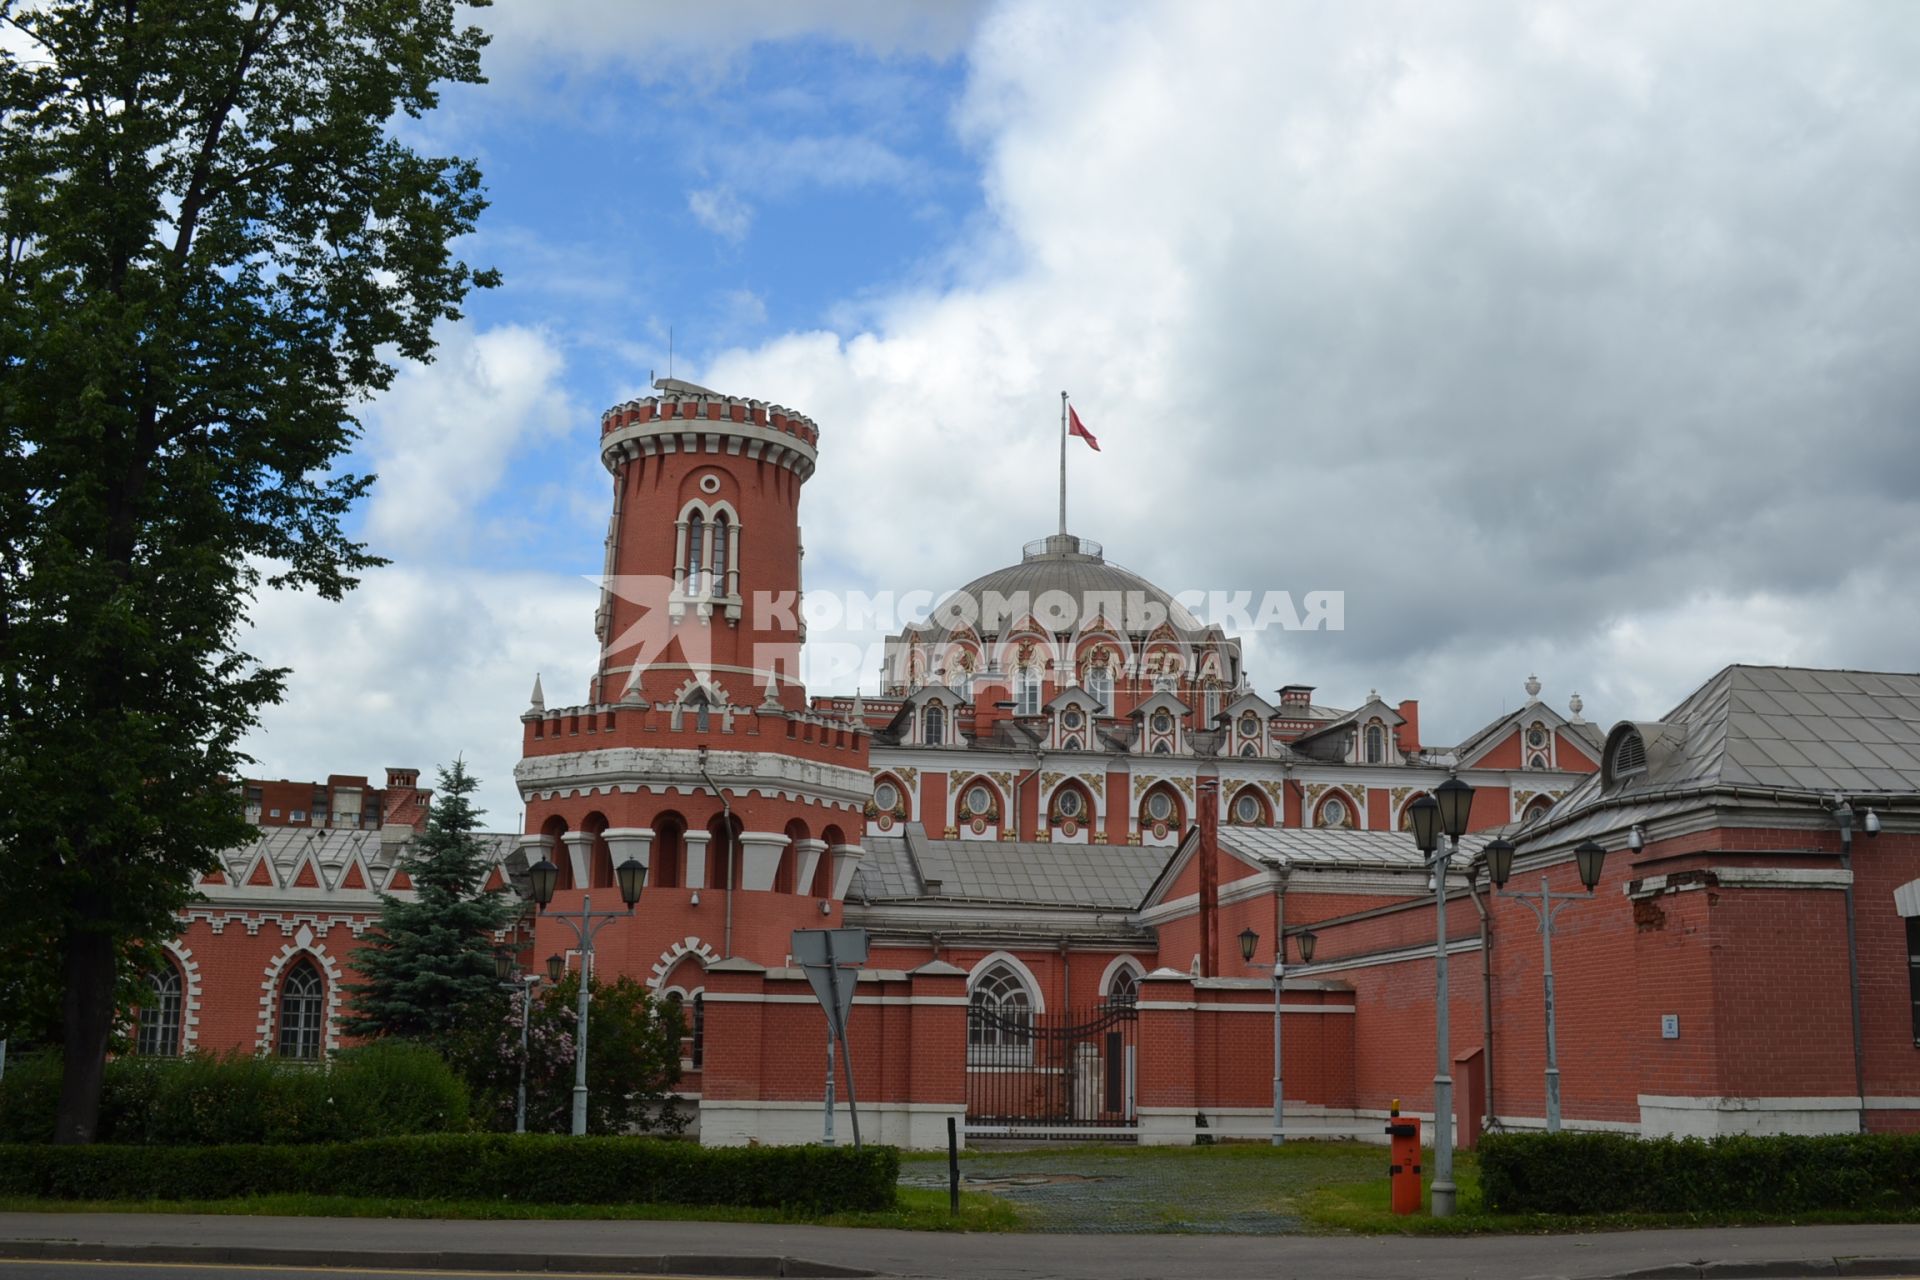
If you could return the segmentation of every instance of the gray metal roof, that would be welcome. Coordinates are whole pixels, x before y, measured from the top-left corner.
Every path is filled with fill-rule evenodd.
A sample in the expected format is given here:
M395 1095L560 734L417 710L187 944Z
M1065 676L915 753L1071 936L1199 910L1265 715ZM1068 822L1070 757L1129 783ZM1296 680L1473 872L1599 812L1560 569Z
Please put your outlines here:
M1411 833L1337 828L1279 828L1223 826L1218 837L1229 851L1258 860L1276 859L1291 867L1376 867L1398 870L1420 867L1424 862ZM1496 833L1488 831L1463 835L1454 865L1466 865Z
M1097 543L1069 536L1044 539L1043 544L1028 547L1021 561L977 577L955 594L970 599L977 610L991 607L995 601L1024 598L1031 606L1049 592L1063 593L1076 612L1073 628L1088 624L1102 607L1129 609L1129 600L1145 602L1155 615L1182 636L1196 639L1210 631L1168 593L1137 574L1105 560ZM925 639L946 635L946 609L963 607L959 601L947 601L937 610L924 627ZM1143 634L1154 628L1138 617L1109 618L1127 632ZM1009 619L996 626L978 625L980 631L996 634Z
M869 833L863 841L867 854L856 875L851 896L872 901L930 898L990 903L1130 910L1137 907L1173 850L1162 846L1100 845L927 839L918 824L907 824L900 835L883 836Z
M1541 824L1557 839L1572 839L1694 805L1701 793L1734 788L1798 794L1808 800L1821 800L1835 792L1920 795L1920 675L1737 665L1724 668L1660 721L1639 726L1649 739L1648 769L1607 786L1602 773L1594 775L1560 801ZM1607 812L1588 815L1585 810L1604 804Z

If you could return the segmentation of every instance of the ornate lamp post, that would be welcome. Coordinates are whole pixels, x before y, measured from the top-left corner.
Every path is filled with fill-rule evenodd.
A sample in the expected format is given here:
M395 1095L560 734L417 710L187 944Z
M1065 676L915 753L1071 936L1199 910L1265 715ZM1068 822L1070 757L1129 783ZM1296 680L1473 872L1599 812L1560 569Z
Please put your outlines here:
M592 911L590 894L584 894L578 914L559 914L555 916L574 933L582 957L576 1041L576 1080L573 1091L572 1134L582 1137L586 1132L588 1090L586 1080L589 992L594 937L607 923L624 915L630 916L642 892L647 874L647 866L630 857L614 869L625 911ZM528 870L533 898L541 912L551 903L557 886L558 867L545 857ZM549 959L550 972L563 969L565 961L557 956Z
M525 1134L526 1102L526 1075L528 1051L531 991L541 980L538 974L517 974L513 956L508 951L495 952L495 974L501 987L519 992L521 1020L519 1067L516 1097L516 1134Z
M1431 1210L1434 1217L1451 1217L1455 1207L1456 1189L1452 1176L1452 1093L1446 901L1447 872L1468 823L1474 788L1457 777L1450 777L1435 789L1435 795L1418 798L1409 808L1417 844L1433 876L1436 912L1436 1074L1433 1081L1435 1174L1431 1187ZM1444 833L1448 847L1441 851L1438 838Z
M1560 1073L1557 1063L1554 975L1551 961L1554 918L1572 902L1591 899L1600 877L1607 851L1590 838L1574 849L1579 878L1587 891L1582 894L1549 892L1547 875L1542 873L1538 895L1503 891L1499 896L1521 902L1535 915L1542 939L1544 983L1546 1065L1546 1123L1548 1132L1558 1132L1561 1127ZM1490 878L1497 889L1503 890L1511 872L1515 846L1503 838L1495 838L1484 851Z
M1285 950L1286 934L1282 931L1277 949L1273 970L1274 1015L1273 1052L1274 1065L1273 1096L1272 1145L1280 1145L1284 1142L1282 1030L1281 1002L1286 960ZM1238 936L1244 964L1251 964L1259 939L1258 932L1249 927ZM1303 963L1311 963L1318 937L1309 929L1296 934Z

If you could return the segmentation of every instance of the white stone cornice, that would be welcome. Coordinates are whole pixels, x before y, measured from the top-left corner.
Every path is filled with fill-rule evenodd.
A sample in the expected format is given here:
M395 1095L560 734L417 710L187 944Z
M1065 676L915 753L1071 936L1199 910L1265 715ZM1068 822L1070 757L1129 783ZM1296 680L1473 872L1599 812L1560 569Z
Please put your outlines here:
M626 790L679 783L691 790L702 790L699 752L684 749L624 747L526 757L515 767L515 776L523 801L573 792ZM720 788L738 793L779 791L833 803L864 805L872 794L871 774L865 769L829 764L782 753L776 747L767 751L713 751L705 767Z

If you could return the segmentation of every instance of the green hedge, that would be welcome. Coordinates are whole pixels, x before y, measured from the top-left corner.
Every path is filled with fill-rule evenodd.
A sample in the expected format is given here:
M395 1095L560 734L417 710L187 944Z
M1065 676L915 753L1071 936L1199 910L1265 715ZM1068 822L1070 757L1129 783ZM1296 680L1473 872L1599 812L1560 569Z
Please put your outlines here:
M1484 1206L1490 1212L1566 1214L1735 1212L1790 1213L1817 1210L1900 1210L1920 1208L1920 1135L1734 1136L1711 1139L1642 1139L1626 1135L1593 1133L1486 1135L1481 1142L1479 1157Z
M812 1213L893 1207L900 1155L893 1147L794 1147L704 1148L691 1143L642 1138L469 1134L376 1139L334 1144L191 1147L0 1145L0 1196L77 1200L201 1200L281 1193L529 1203L661 1203L786 1208Z
M107 1064L97 1136L102 1143L149 1145L338 1142L408 1134L462 1132L470 1128L468 1091L464 1082L430 1048L401 1041L382 1041L340 1053L326 1063L301 1063L268 1057L195 1055L174 1059L122 1057ZM10 1061L0 1085L0 1143L51 1142L60 1087L61 1062L58 1055L34 1055Z

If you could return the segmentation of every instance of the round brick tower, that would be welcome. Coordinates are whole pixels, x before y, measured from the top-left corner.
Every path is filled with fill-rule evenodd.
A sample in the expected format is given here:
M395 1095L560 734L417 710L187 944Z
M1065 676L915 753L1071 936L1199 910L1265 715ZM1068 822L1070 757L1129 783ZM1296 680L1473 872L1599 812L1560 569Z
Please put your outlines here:
M612 868L632 856L650 868L638 911L603 932L595 943L599 976L632 975L663 993L693 995L705 962L732 955L773 966L785 963L792 928L838 924L843 896L862 855L863 814L871 793L866 729L810 711L797 676L801 641L799 497L815 465L818 430L810 420L782 408L663 378L655 396L622 404L601 418L601 458L614 480L604 588L595 618L601 656L582 706L548 707L538 683L523 722L523 757L515 774L526 809L526 861L548 855L560 868L560 889L548 914L577 906L591 892L595 909L620 906ZM535 957L573 949L571 933L544 920L535 940Z

